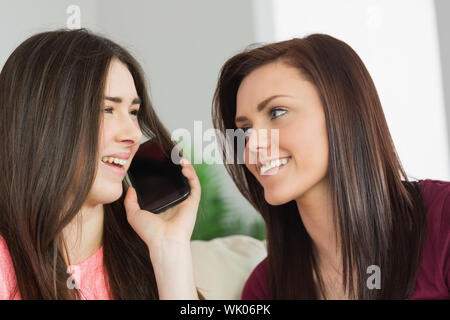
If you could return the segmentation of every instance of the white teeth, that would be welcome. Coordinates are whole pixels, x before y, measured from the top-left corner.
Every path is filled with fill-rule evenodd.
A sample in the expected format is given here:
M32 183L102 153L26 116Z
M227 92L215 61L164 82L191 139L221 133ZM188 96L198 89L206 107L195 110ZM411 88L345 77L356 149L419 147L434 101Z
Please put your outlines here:
M107 162L117 164L123 166L127 164L127 160L115 158L113 157L103 157L102 160L103 162Z
M289 162L290 158L285 158L281 159L278 159L270 161L260 168L260 174L263 175L272 168L287 164Z

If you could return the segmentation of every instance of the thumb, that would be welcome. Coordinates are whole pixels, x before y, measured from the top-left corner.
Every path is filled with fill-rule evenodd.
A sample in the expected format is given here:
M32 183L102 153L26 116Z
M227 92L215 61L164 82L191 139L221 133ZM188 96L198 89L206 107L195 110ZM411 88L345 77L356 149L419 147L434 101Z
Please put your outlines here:
M124 199L124 204L127 214L128 215L137 213L140 209L140 207L137 200L137 196L136 192L134 188L130 186L127 191L127 193Z

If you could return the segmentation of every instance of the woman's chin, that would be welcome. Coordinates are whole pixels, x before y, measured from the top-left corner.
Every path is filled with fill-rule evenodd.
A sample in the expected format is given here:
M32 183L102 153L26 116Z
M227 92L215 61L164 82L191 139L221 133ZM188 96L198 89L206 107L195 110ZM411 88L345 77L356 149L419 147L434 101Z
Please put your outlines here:
M99 192L98 195L98 199L100 203L106 204L114 202L118 200L121 196L123 192L123 189L121 184L116 184L118 185L111 185L104 189L101 194Z
M265 192L264 194L266 202L273 206L275 206L282 205L291 201L292 199L285 197L281 196L283 195L270 193Z

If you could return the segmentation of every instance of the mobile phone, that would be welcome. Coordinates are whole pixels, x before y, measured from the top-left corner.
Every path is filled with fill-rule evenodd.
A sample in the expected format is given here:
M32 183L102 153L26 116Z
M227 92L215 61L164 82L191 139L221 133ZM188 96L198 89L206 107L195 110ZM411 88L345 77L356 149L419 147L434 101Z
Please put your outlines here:
M188 197L190 193L190 187L188 181L181 172L182 166L174 163L170 157L171 152L163 147L154 138L141 144L132 161L128 170L128 176L132 186L135 188L139 204L142 209L155 213L159 213L179 203Z

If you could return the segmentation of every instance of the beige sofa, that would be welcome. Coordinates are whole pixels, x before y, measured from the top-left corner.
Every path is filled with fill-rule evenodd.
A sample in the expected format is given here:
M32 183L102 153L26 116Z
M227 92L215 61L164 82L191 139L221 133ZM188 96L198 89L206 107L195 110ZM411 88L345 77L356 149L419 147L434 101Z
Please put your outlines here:
M191 247L193 259L194 274L197 287L206 299L240 300L241 293L245 282L256 265L266 257L266 250L265 241L258 240L244 235L234 235L207 241L191 241Z

